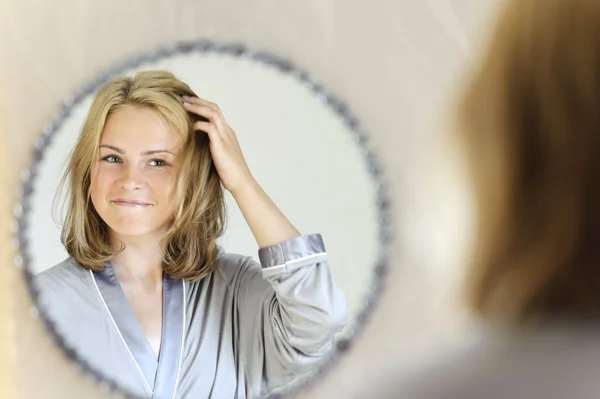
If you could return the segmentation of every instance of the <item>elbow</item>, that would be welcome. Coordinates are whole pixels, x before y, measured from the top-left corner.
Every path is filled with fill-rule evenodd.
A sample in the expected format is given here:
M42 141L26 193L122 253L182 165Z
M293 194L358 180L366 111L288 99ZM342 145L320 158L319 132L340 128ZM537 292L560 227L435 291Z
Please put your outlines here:
M323 307L320 312L315 315L314 326L315 335L318 336L323 344L333 340L335 334L341 332L346 325L348 317L346 299L343 293L339 289L335 294L330 297L328 306Z
M328 310L322 313L322 316L320 322L321 329L324 341L330 341L334 339L335 334L343 330L347 323L348 316L346 299L343 293L338 289L335 295L332 296Z
M328 335L332 338L337 333L343 330L347 323L348 319L347 305L346 304L345 298L342 293L339 299L335 303L327 319L324 323L328 332Z
M301 339L298 335L295 347L306 355L313 356L324 356L330 353L333 348L335 335L343 330L347 323L348 317L345 299L342 294L339 300L334 301L329 309L323 310L316 315L312 321L312 327L305 329L305 334Z

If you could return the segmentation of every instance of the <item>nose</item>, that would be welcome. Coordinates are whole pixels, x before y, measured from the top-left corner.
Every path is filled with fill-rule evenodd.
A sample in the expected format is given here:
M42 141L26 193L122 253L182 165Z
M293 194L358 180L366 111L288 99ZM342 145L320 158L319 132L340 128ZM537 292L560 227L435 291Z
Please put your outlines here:
M138 190L142 188L144 184L143 174L136 165L132 164L123 166L121 175L119 181L119 185L124 189L128 191Z

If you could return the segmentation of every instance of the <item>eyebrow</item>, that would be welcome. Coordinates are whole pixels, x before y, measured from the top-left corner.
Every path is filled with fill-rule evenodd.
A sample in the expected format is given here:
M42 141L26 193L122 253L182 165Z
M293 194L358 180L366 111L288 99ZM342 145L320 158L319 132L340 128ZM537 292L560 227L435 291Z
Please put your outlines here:
M160 153L168 153L172 155L176 155L172 153L172 152L165 149L161 149L157 150L154 150L144 151L140 154L143 156L152 155ZM100 145L99 148L106 148L111 149L115 151L120 154L125 155L125 151L117 147L110 145L109 145L103 144L105 145Z

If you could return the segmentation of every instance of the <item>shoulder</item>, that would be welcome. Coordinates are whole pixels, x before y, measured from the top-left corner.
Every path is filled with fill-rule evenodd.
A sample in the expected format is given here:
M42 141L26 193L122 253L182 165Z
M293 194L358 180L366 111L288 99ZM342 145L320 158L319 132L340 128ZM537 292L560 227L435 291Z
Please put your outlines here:
M41 293L53 291L54 292L70 292L91 285L91 279L90 272L77 263L73 258L69 257L57 264L44 271L33 276L32 282L35 288Z
M68 258L46 270L34 276L32 280L32 288L36 297L36 304L49 322L62 333L68 335L73 323L82 323L83 319L87 323L99 317L101 313L96 311L101 308L100 296L99 298L90 272L71 258Z
M34 276L34 280L50 280L54 278L69 276L73 276L80 277L89 274L89 271L77 263L72 257L69 257L55 265L39 273Z
M219 251L214 268L210 275L203 279L198 281L186 281L185 284L190 295L197 295L209 287L212 292L234 292L238 290L243 280L247 280L250 277L262 277L262 268L258 262L251 257L235 253L226 252L223 248L219 246Z
M261 266L251 256L247 256L234 253L227 253L221 246L214 270L215 277L222 278L229 282L235 280L237 276L244 273L249 270L260 271L262 270Z

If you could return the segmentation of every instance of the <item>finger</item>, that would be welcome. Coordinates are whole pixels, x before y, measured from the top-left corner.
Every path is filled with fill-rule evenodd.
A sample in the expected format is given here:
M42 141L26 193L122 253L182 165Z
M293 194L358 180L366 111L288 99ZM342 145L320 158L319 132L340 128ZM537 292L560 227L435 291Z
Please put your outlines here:
M212 121L216 117L216 112L211 108L205 105L195 104L197 103L192 103L184 101L183 104L188 111L203 117Z
M222 112L217 104L214 103L204 99L198 97L182 96L182 99L186 102L194 104L199 105L205 106L210 108L216 113L224 120L225 119Z
M187 102L200 105L205 105L218 108L216 104L202 98L193 96L182 96L182 99Z
M207 100L197 97L189 97L185 96L184 98L194 102L192 104L197 104L202 106L206 106L214 111L215 119L214 117L213 122L217 124L220 133L223 138L231 138L236 139L235 133L228 124L225 119L222 112L217 104L211 102Z
M194 104L186 102L182 103L186 109L191 113L201 116L210 121L216 124L220 118L218 114L211 108L203 105Z
M196 131L201 131L207 134L208 134L210 140L213 141L221 138L221 135L219 133L217 128L213 123L201 121L198 121L193 124L193 130Z
M184 102L184 106L188 111L205 118L216 125L219 130L220 134L224 135L227 127L220 113L209 106L196 104L192 103Z

